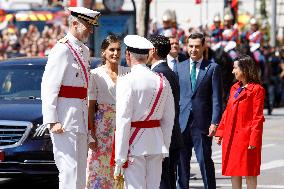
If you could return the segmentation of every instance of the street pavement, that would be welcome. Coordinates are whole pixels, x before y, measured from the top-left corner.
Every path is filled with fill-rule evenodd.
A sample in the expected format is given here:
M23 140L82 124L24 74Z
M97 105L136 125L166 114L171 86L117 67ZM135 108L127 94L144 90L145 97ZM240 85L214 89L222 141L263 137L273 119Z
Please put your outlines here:
M265 120L263 136L263 144L262 157L261 174L258 178L258 188L271 189L284 189L284 122L284 108L273 109L272 115L265 115ZM58 189L58 182L56 178L52 178L48 179L45 176L40 178L24 178L10 179L0 178L0 189L7 189L19 187L33 189L39 188L46 189ZM221 147L217 145L213 141L213 159L215 163L216 175L217 189L227 189L231 188L230 177L226 177L221 175ZM203 185L198 165L194 154L193 156L191 166L192 179L190 183L190 189L200 189L204 188ZM243 178L243 186L245 189L245 181ZM265 114L268 111L264 110Z
M273 109L272 115L266 115L267 110L264 111L265 115L265 121L263 135L262 158L261 173L258 177L258 188L275 189L284 189L284 125L284 108ZM212 157L215 164L216 179L217 187L219 189L227 189L232 188L231 186L230 177L226 177L221 175L221 146L218 146L213 140L213 150ZM193 154L191 166L192 179L190 182L190 188L195 189L199 189L204 188L198 165L195 156ZM245 179L243 179L243 188L246 188L245 183Z

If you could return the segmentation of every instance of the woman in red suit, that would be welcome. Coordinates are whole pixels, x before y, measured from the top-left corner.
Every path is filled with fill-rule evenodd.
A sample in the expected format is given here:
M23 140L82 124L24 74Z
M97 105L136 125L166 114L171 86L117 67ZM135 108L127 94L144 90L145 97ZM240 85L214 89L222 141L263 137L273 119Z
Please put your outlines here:
M233 73L238 81L237 83L232 86L228 103L226 108L222 116L222 119L216 133L216 142L220 145L222 142L222 175L231 176L232 188L235 189L242 189L242 176L246 177L247 189L256 189L257 183L257 177L260 173L262 139L264 117L263 113L264 103L264 97L265 91L261 85L257 66L253 61L251 57L245 55L237 58L234 63Z

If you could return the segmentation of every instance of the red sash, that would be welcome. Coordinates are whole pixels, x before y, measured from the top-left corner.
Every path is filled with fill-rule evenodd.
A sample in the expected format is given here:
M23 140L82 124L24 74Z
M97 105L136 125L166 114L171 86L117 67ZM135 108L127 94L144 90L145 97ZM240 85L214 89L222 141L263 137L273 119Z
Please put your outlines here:
M143 124L144 126L138 122L133 122L131 123L131 127L136 124L137 126L138 124L141 126L136 127L129 140L129 144L128 155L130 152L130 146L133 142L134 140L141 128L150 128L157 127L157 121L160 127L160 121L158 120L149 120L152 115L153 114L156 107L159 99L161 95L163 88L163 78L161 73L158 73L158 74L160 78L160 84L158 92L156 98L152 107L148 115L144 121L142 121L143 123L152 122L152 127L148 126L145 126L145 124ZM112 145L112 151L110 163L111 166L115 166L115 136L114 134ZM123 168L127 168L128 166L127 160L123 166Z
M256 43L260 43L262 35L262 34L259 30L254 32L253 32L249 34L248 38L250 42Z
M68 40L65 44L66 44L66 45L70 50L75 57L77 61L82 69L84 74L87 86L88 89L88 76L86 68L83 62L77 52L70 43Z
M152 128L159 127L160 125L160 120L150 120L148 121L143 121L131 122L131 127L140 128Z
M81 87L67 86L61 85L60 90L58 96L59 97L69 98L86 99L87 95L87 88Z

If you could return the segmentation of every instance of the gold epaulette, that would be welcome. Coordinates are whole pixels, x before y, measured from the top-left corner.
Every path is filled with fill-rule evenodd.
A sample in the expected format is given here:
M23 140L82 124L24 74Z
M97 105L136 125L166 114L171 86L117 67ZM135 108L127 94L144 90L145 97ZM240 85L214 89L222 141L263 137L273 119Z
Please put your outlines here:
M66 37L62 38L59 40L59 42L64 44L65 43L68 41L68 38Z

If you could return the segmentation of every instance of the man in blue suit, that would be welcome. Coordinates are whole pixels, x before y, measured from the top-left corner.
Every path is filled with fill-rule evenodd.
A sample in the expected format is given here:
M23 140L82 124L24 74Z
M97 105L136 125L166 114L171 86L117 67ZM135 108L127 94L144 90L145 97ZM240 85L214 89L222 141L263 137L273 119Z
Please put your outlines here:
M149 39L155 48L150 50L148 62L151 64L151 68L154 72L161 73L166 77L170 84L172 91L174 99L175 105L175 117L173 129L172 131L171 142L169 150L169 157L164 158L161 178L160 189L176 189L176 174L177 162L179 158L180 151L183 147L182 137L179 125L179 100L180 98L179 91L180 93L178 79L176 75L169 67L166 61L167 56L171 48L170 40L166 37L161 35L153 35Z
M204 34L199 33L193 33L189 36L188 43L188 52L190 56L189 59L178 64L177 71L179 79L180 89L180 112L179 121L185 147L180 154L180 160L178 164L178 188L183 189L189 189L190 169L190 162L192 154L192 148L194 148L204 184L204 189L216 189L215 170L213 161L211 157L212 153L212 137L214 136L220 120L222 112L222 85L220 68L216 63L203 59L203 54L206 47Z
M189 58L184 54L181 51L180 53L180 48L179 41L178 37L174 35L170 35L170 33L168 36L170 41L171 47L170 51L167 56L167 61L169 68L175 72L176 74L177 70L177 64L180 62L184 61Z

